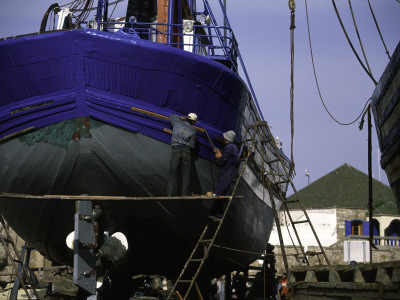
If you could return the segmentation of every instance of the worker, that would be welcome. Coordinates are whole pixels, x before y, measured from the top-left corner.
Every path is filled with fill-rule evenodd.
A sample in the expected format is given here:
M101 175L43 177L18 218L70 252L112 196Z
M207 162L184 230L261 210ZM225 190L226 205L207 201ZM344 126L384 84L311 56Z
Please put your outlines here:
M238 177L237 169L238 157L238 148L234 142L236 135L234 131L231 130L223 133L224 141L224 148L222 153L217 147L213 149L214 153L219 165L219 171L217 185L214 192L215 196L222 196L226 194L233 180ZM222 218L223 208L224 204L222 199L218 199L213 202L211 210L211 217Z
M224 300L225 298L225 288L224 279L222 276L217 279L217 292L215 298L218 300Z
M192 155L191 151L195 148L196 135L196 131L193 126L197 119L197 115L194 113L189 113L185 118L174 114L170 116L170 121L173 129L171 142L172 152L170 162L169 175L168 188L167 192L168 196L178 196L178 173L179 167L181 167L182 183L182 195L185 196L189 195L190 189L190 175L192 160Z
M282 277L280 280L277 288L277 292L278 300L283 300L287 298L288 296L289 289L288 282L287 274L285 273L283 273Z

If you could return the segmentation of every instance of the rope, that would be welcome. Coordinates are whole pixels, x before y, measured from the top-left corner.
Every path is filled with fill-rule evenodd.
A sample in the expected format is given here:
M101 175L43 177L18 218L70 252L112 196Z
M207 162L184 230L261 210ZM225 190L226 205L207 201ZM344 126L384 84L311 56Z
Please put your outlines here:
M224 249L237 252L249 254L262 255L263 255L263 253L259 252L254 252L248 251L232 248L219 245L215 244L214 243L213 247ZM268 255L273 256L273 254L269 254ZM266 256L267 254L265 254Z
M332 0L332 5L333 3L334 8L340 24L344 33L351 48L357 59L367 74L371 79L374 83L376 85L377 85L377 81L376 81L371 73L367 70L357 53L352 43L351 42L349 37L346 31L342 21L334 0Z
M117 0L115 3L115 6L114 6L112 11L109 17L108 16L108 21L106 27L108 27L111 19L116 8L119 2ZM110 3L109 5L111 5Z
M323 106L331 118L337 123L345 126L350 125L354 123L361 117L364 112L367 105L371 98L368 99L362 111L358 117L354 120L348 123L343 123L339 121L331 114L326 105L323 99L320 89L317 77L316 72L313 54L311 38L309 22L308 9L307 0L305 0L306 16L307 21L307 25L309 41L310 50L312 63L314 76L316 84L320 99L323 105Z
M355 18L352 7L351 2L351 0L348 0L349 5L353 21L356 32L360 45L365 61L368 68L369 73L372 74L372 72L367 59L362 42L361 41L360 35L358 29Z
M291 156L290 169L292 170L291 175L291 176L295 176L295 166L293 153L294 135L294 40L295 18L295 7L294 0L293 3L289 2L289 6L291 9L291 14L290 37L290 41L291 63L291 72L290 79L291 83L290 92L290 111L291 131Z
M390 61L390 55L383 38L379 27L374 13L371 5L369 0L368 1L368 2L370 9L371 12L377 29L380 36L382 42L386 51L386 53ZM400 0L396 0L399 2L400 4Z

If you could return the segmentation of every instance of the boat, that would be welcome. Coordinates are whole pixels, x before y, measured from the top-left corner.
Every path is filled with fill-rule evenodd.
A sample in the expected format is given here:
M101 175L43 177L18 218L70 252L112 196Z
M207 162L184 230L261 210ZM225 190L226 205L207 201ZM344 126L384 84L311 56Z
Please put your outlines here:
M114 197L145 197L149 199L166 196L171 148L171 125L167 118L172 114L183 116L191 112L198 114L196 151L191 174L192 195L203 195L214 190L218 173L218 166L214 158L213 147L223 148L222 132L235 130L240 149L245 149L244 140L250 127L264 120L250 83L239 76L239 66L245 71L239 49L221 1L220 5L223 25L219 24L207 0L197 3L191 0L128 1L126 17L109 19L108 0L99 0L95 17L89 20L83 18L84 12L90 12L92 1L77 0L67 8L51 5L43 18L41 32L0 39L0 171L1 213L11 227L34 248L54 262L73 266L74 251L67 247L66 238L74 229L75 201L61 201L65 196L97 197L106 218L104 228L108 235L118 232L123 233L129 245L126 255L113 264L110 276L115 284L114 293L138 274L156 274L176 279L208 220L212 201L206 199L153 201L106 201ZM272 145L275 141L267 129L263 133L270 142L253 150L254 155L240 178L236 194L243 198L233 200L216 242L219 247L212 251L202 272L212 277L248 266L264 252L273 224L271 201L263 183L268 177L266 171L283 172L283 165L289 169L290 162L281 150ZM273 170L264 169L262 158L268 155L272 161L281 156L284 164ZM275 185L284 195L287 189L287 181ZM49 22L53 19L58 20L49 31ZM76 8L79 3L85 3L83 10ZM58 195L58 201L47 195ZM124 294L117 299L128 297Z
M400 148L400 99L399 95L400 85L398 79L400 71L400 42L391 57L389 62L384 71L373 93L371 103L381 154L381 158L380 162L382 169L384 169L396 200L398 210L400 213L400 178L399 174Z

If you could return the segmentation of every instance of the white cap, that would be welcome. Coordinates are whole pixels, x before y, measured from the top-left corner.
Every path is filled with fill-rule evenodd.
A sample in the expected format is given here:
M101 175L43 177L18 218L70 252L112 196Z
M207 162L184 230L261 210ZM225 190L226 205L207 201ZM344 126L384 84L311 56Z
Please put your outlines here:
M233 142L236 136L235 132L231 130L229 131L228 131L224 133L223 134L224 139L229 140L227 141Z
M197 120L197 115L194 113L190 113L187 115L187 119L192 120L190 121L196 122Z

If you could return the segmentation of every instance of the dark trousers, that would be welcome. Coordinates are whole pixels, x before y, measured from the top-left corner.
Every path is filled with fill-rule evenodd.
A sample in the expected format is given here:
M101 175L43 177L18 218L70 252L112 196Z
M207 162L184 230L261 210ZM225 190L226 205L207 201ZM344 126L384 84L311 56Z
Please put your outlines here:
M238 177L238 175L235 167L234 166L226 168L220 169L218 179L217 185L214 192L216 196L222 196L226 195L233 180ZM222 199L213 200L213 201L211 209L211 215L222 215L224 210L224 200Z
M190 179L191 157L191 152L189 147L185 146L180 146L176 147L172 147L172 152L170 162L169 176L168 189L167 194L170 196L175 196L179 195L178 190L178 184L179 168L181 169L182 187L182 196L186 196L189 195L190 189Z

